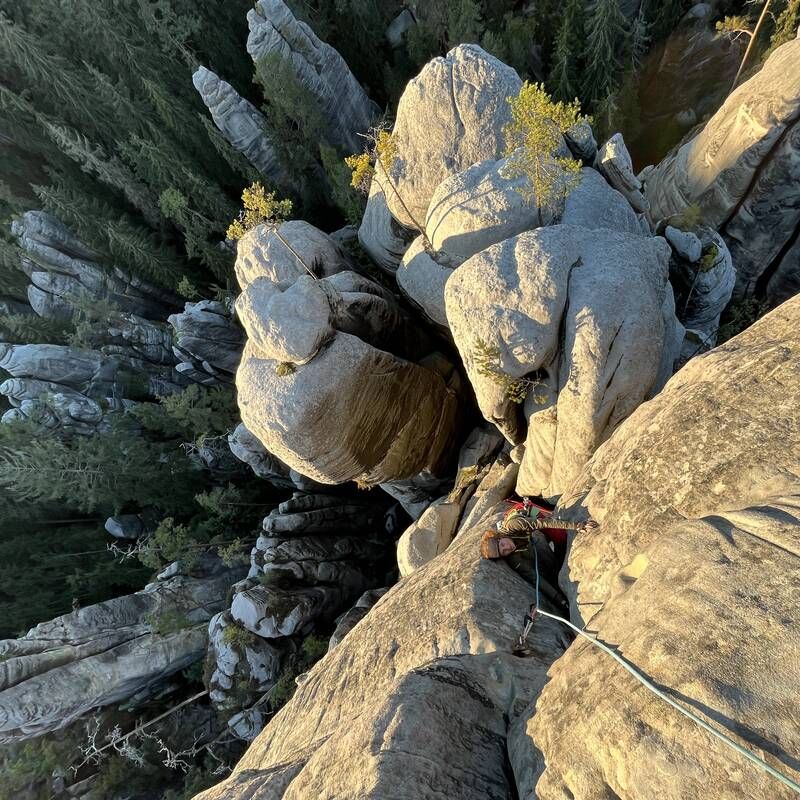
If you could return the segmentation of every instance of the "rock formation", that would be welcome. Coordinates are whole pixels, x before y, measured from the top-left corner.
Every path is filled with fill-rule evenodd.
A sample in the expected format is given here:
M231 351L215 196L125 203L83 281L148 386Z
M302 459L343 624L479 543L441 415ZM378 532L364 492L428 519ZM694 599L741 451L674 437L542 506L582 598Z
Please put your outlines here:
M501 458L489 469L451 547L390 589L372 609L305 677L293 699L268 724L227 780L199 795L197 800L241 800L246 797L357 797L364 800L402 796L544 800L657 797L790 798L790 791L649 692L612 660L581 638L568 645L564 627L539 615L529 638L531 656L521 659L510 654L533 589L506 565L479 560L476 545L484 528L500 520L504 499L516 484L516 465ZM630 416L600 449L565 496L562 513L598 519L600 528L577 536L561 577L579 624L591 621L590 629L686 707L798 781L794 689L798 681L797 532L800 528L797 396L800 386L800 298L778 308L744 333L682 368L660 395Z
M371 484L412 477L427 468L435 471L445 468L447 446L456 426L458 376L447 361L429 358L432 348L419 329L384 288L350 270L331 239L306 223L285 223L277 229L261 226L251 231L240 241L236 269L243 292L237 301L237 312L249 336L237 375L239 405L245 425L273 455L303 475L326 484L359 479Z
M672 291L667 280L670 249L662 238L556 225L525 233L484 250L461 265L446 283L445 296L448 321L484 417L498 425L512 443L526 442L517 491L525 495L558 496L584 465L596 448L647 396L659 388L678 353L682 336L674 319ZM515 388L524 397L514 397Z
M567 507L578 503L601 523L597 531L576 536L561 582L572 598L574 615L684 705L798 782L800 742L792 697L798 681L798 568L800 419L796 400L800 387L800 298L792 299L730 341L686 365L654 400L639 408L597 453L561 503ZM530 719L516 731L517 773L525 777L519 797L639 797L790 798L792 792L651 695L613 662L586 643L575 643L555 667Z
M315 104L325 121L325 131L332 145L348 152L360 151L364 144L357 134L366 132L379 114L379 109L367 96L336 49L319 39L308 25L296 19L288 7L280 0L259 0L247 16L250 31L247 42L247 51L256 63L266 59L275 59L276 63L290 70L298 82L315 99Z
M484 525L496 521L500 515L489 513L460 534L444 558L436 559L390 589L362 621L308 673L292 699L266 727L226 781L198 796L204 800L238 800L245 797L357 797L364 800L402 795L416 798L457 797L463 800L506 800L515 790L505 748L507 727L541 690L549 666L567 644L557 624L541 619L532 638L536 656L522 660L509 653L518 631L521 610L530 603L530 586L510 569L476 559L477 542ZM494 506L514 487L516 465L493 471L491 492Z
M736 297L759 294L775 305L800 289L800 249L797 245L797 233L800 228L800 204L798 200L798 178L800 174L800 73L796 66L800 58L800 38L776 48L759 72L736 89L698 134L672 152L646 177L646 193L655 219L673 217L693 205L699 206L705 223L720 231L729 248L737 271Z
M220 383L227 384L232 383L244 343L244 333L224 304L218 301L203 300L195 303L186 303L182 313L172 315L167 319L174 330L173 354L178 361L176 371L197 382L209 385Z
M723 238L713 230L705 226L698 228L697 233L679 231L667 225L665 235L673 250L673 256L670 261L670 280L675 293L676 314L686 330L681 356L681 363L701 352L711 349L715 345L721 314L731 298L736 280L736 273L730 254Z
M155 685L199 659L205 650L207 621L221 607L235 572L224 568L217 562L204 577L174 576L150 584L142 591L87 607L39 625L19 639L0 641L0 742L16 741L62 728L93 709L117 703Z
M98 263L98 255L86 246L58 219L42 211L28 211L12 223L12 231L24 253L21 268L31 281L28 291L30 305L42 317L61 320L70 320L74 313L73 297L88 302L98 300L108 302L121 312L130 313L149 320L163 320L176 306L179 300L172 293L129 275L117 267L105 268Z
M240 96L232 86L204 66L199 66L192 77L193 83L204 103L208 108L215 124L235 150L243 154L252 165L265 177L270 184L283 183L286 179L285 171L280 163L280 159L267 135L268 120L248 101Z
M434 191L442 181L476 163L501 157L504 149L503 126L511 119L507 98L518 93L522 83L515 71L475 45L459 45L442 58L433 59L408 83L398 104L394 134L398 149L398 157L391 171L391 178L398 192L387 191L386 201L393 215L402 225L415 228L424 223Z

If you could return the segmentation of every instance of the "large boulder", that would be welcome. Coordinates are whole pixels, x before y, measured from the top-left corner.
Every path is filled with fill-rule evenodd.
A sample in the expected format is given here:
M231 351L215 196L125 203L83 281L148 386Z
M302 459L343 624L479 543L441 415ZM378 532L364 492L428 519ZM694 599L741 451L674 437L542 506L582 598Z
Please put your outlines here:
M280 183L286 181L286 174L279 156L267 135L267 119L248 101L239 95L232 86L206 67L200 65L192 76L193 84L210 112L214 123L234 149L241 153L271 184Z
M798 250L794 245L800 217L797 186L800 175L800 71L796 66L800 58L800 38L776 48L759 72L735 90L700 132L667 156L646 178L646 192L654 218L668 218L681 213L689 206L699 206L705 222L719 231L728 243L737 271L736 297L759 293L775 304L794 293L800 284Z
M448 321L484 417L498 425L512 443L527 441L517 490L526 495L558 496L573 479L599 445L658 385L664 374L663 365L677 358L680 339L676 341L672 291L667 279L670 249L662 238L558 225L524 233L484 250L461 265L447 281L445 296Z
M684 706L794 780L800 781L796 755L800 750L794 698L800 677L797 595L800 587L797 553L800 546L800 419L796 400L800 391L800 299L795 297L738 336L686 365L655 399L640 407L598 451L561 502L566 507L580 505L601 524L598 530L576 534L562 578L577 619ZM556 666L529 719L512 734L521 798L688 798L790 798L795 794L650 693L607 656L583 641L574 643Z
M352 153L363 148L358 134L367 131L380 113L378 107L369 99L340 54L330 45L320 40L307 24L296 19L287 5L281 0L259 0L247 16L250 31L247 42L247 51L257 64L266 59L275 59L276 64L291 71L296 81L313 97L315 104L325 121L325 131L332 145Z
M218 563L206 577L195 578L178 575L148 585L143 591L99 603L40 624L18 639L0 641L0 742L6 743L36 736L65 727L93 709L117 703L161 682L200 658L204 653L208 620L222 605L231 582L237 578L237 570L223 569Z
M390 174L397 191L388 191L386 199L393 216L405 226L414 227L424 224L430 201L437 186L445 179L481 161L498 159L504 154L503 126L511 120L507 98L518 94L522 81L514 70L473 44L457 46L445 56L428 62L417 77L409 82L398 104L394 134L399 154Z
M458 375L444 359L431 358L427 338L387 291L370 280L349 271L336 245L326 235L307 224L285 223L277 230L259 226L241 239L236 269L243 291L236 306L249 338L237 374L238 399L243 421L269 452L303 475L323 483L340 483L356 479L371 483L408 479L426 469L440 473L448 459L447 445L456 428ZM281 239L294 239L289 249Z
M204 800L239 800L255 796L291 798L332 797L371 800L390 797L436 798L457 797L463 800L505 800L515 794L514 781L507 764L506 731L545 683L547 668L565 647L562 631L556 624L541 619L530 641L536 656L524 660L511 655L522 612L530 603L531 587L509 568L477 559L477 543L484 526L501 519L496 506L458 537L444 558L436 559L389 590L375 607L307 675L290 702L273 718L226 781L198 796ZM504 469L503 492L513 485L515 465Z

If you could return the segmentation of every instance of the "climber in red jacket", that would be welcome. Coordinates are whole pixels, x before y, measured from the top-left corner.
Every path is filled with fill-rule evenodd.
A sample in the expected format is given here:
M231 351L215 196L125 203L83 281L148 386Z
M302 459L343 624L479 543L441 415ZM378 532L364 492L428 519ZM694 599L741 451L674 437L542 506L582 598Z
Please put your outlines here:
M584 531L597 527L597 523L591 520L584 523L553 517L550 510L527 499L521 501L511 501L511 507L495 530L487 530L481 538L480 551L482 557L488 559L504 558L511 567L531 583L535 582L535 560L538 565L542 593L561 607L565 600L557 588L557 575L566 554L567 530ZM533 547L537 555L534 560Z

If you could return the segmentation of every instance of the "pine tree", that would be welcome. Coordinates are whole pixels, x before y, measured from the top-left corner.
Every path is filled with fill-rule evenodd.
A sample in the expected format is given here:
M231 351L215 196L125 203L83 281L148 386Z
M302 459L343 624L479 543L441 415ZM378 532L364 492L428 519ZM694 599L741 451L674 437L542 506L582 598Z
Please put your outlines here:
M556 38L553 60L548 83L555 97L560 100L569 101L579 96L579 67L578 63L583 39L582 0L567 0L563 10L563 14Z
M481 10L481 4L476 0L455 0L448 9L447 28L448 47L454 47L458 44L462 43L479 42L484 25Z
M617 87L617 78L620 68L620 52L627 36L627 22L620 8L619 0L594 0L585 19L586 49L586 68L584 78L583 95L594 104L607 100Z

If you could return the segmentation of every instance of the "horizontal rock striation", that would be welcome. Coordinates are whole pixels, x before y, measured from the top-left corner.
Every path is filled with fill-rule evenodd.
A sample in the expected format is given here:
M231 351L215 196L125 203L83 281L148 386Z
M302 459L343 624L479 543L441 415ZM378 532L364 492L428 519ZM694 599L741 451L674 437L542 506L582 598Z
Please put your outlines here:
M205 651L207 621L222 606L228 588L237 573L218 564L204 577L175 576L149 584L143 591L99 603L40 624L19 639L0 641L0 742L18 741L63 728L93 709L117 703L159 683L200 658Z
M267 135L268 121L260 111L251 103L239 95L232 86L206 67L200 65L192 77L193 84L210 112L214 123L234 149L239 152L272 184L285 182L287 176L280 161L280 157Z

